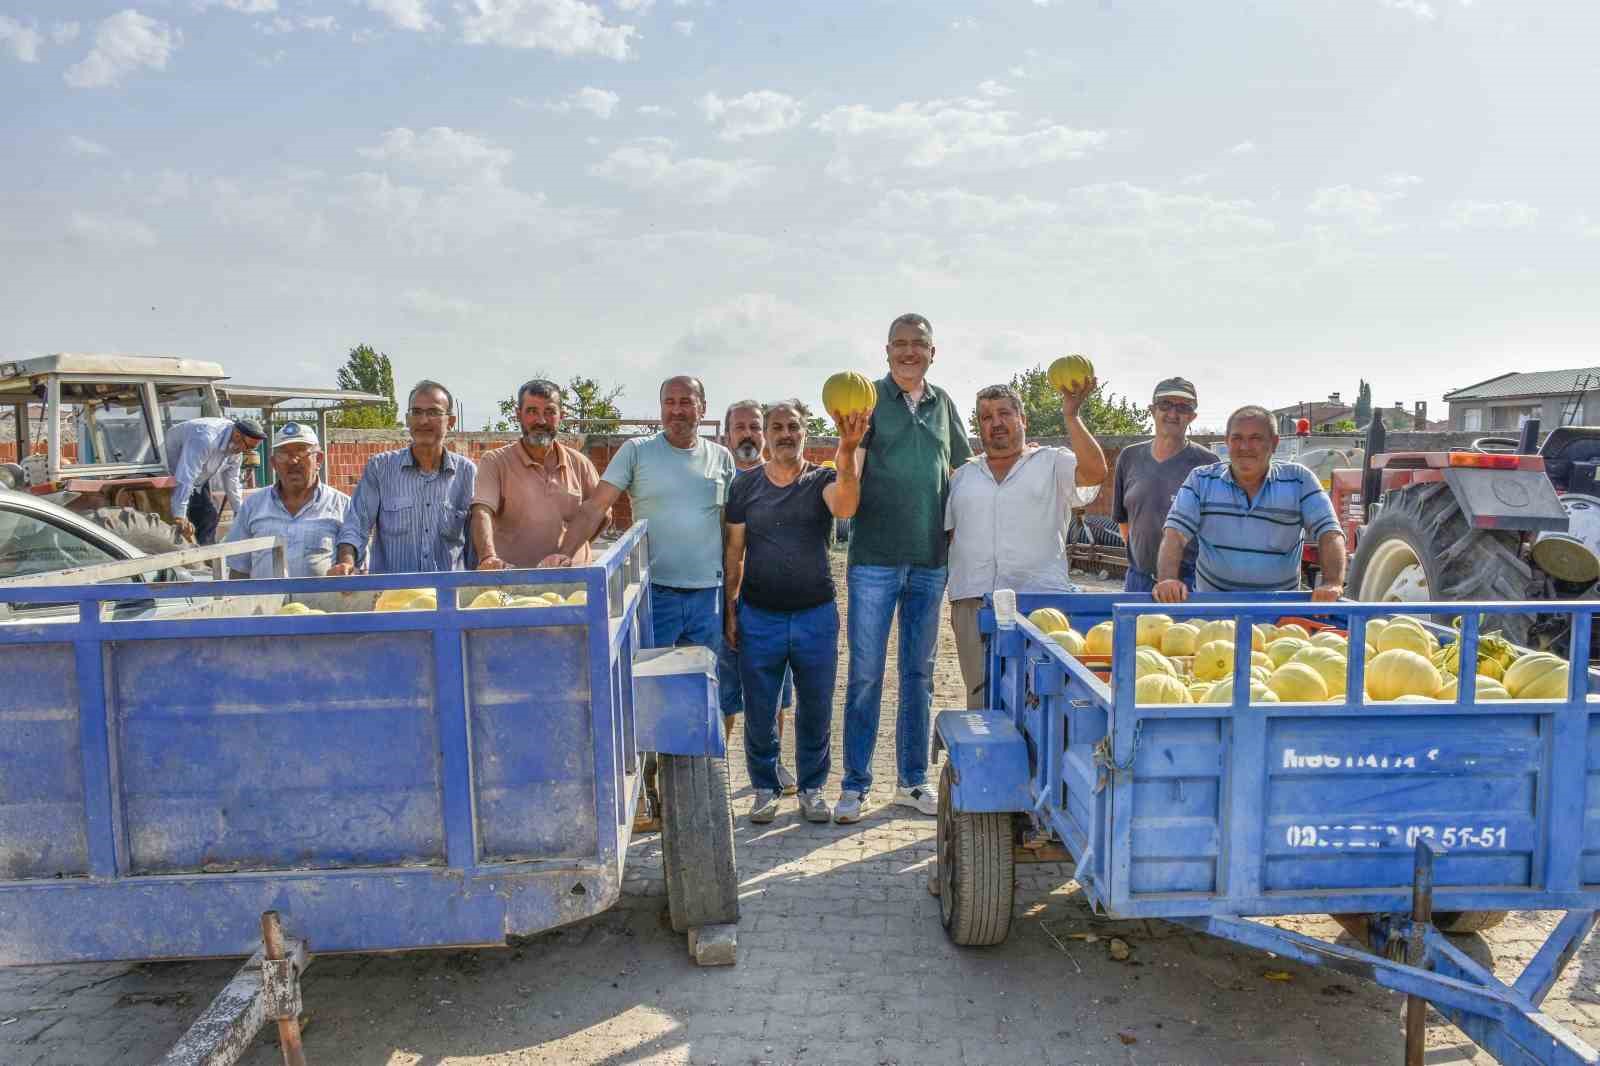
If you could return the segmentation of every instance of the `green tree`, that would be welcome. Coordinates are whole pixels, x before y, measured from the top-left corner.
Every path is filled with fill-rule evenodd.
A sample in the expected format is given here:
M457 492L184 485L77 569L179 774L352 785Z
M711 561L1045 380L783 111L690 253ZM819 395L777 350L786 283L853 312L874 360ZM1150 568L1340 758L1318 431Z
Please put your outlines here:
M365 344L360 344L350 350L345 363L336 373L337 388L383 395L388 402L338 412L330 416L330 423L343 428L392 428L397 425L394 378L390 357Z
M1336 432L1353 432L1357 429L1357 425L1355 421L1351 419L1342 419L1330 424L1329 429Z
M574 374L563 391L563 420L600 420L580 423L581 431L587 433L604 433L616 427L604 421L622 418L616 402L625 391L623 386L604 386L595 379ZM484 426L484 432L512 432L518 427L516 398L512 397L498 401L498 418L487 421ZM533 378L548 377L542 373L535 373Z
M811 437L822 437L837 436L837 431L831 421L820 416L812 415L807 418L807 434Z
M1370 422L1373 413L1371 385L1363 379L1359 383L1357 398L1354 406L1353 421L1357 427L1364 426Z
M1060 395L1049 382L1046 367L1036 366L1011 377L1009 384L1022 396L1029 436L1035 438L1064 436L1066 431L1060 403ZM1109 393L1104 383L1085 401L1081 416L1090 432L1098 436L1113 435L1141 435L1150 433L1149 411L1131 399ZM969 417L969 430L978 436L976 409Z

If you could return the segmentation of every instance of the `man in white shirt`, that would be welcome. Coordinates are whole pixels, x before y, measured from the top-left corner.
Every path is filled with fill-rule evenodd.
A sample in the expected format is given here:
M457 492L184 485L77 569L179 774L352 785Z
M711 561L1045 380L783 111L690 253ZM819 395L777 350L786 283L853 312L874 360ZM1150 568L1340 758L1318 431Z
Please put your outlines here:
M306 423L290 422L279 428L270 460L276 479L275 485L250 493L240 506L226 541L233 542L257 537L276 536L284 539L288 577L324 577L335 560L336 541L350 503L348 495L320 481L321 448L315 430ZM235 577L273 578L272 551L260 551L230 559L230 569Z
M1076 591L1070 580L1065 532L1072 508L1092 502L1108 473L1104 453L1080 417L1082 404L1098 385L1093 378L1075 390L1061 392L1062 412L1072 448L1031 445L1026 440L1027 423L1021 396L1009 385L988 386L977 394L977 421L984 452L957 470L951 481L944 524L950 539L948 593L951 603L951 617L969 710L984 706L984 649L976 618L984 595L1004 587L1020 592Z

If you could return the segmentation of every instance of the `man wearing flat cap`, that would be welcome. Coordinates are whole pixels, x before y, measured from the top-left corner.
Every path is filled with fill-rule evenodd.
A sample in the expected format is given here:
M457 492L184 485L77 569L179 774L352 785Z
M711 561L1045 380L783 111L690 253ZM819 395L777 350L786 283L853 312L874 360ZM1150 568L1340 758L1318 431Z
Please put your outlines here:
M1193 383L1179 376L1162 380L1155 388L1150 409L1156 433L1153 440L1123 448L1117 461L1113 489L1112 511L1127 546L1129 564L1125 579L1126 591L1151 592L1157 580L1157 562L1167 515L1180 488L1192 469L1221 461L1213 451L1188 440L1187 432L1197 413L1197 395ZM1194 589L1197 545L1191 541L1182 560L1179 577L1190 590Z
M215 543L220 513L212 497L213 484L220 478L227 501L237 517L242 501L241 467L243 453L257 446L266 434L255 420L203 417L173 425L164 437L164 452L168 469L176 480L171 501L174 522L181 533L203 546Z

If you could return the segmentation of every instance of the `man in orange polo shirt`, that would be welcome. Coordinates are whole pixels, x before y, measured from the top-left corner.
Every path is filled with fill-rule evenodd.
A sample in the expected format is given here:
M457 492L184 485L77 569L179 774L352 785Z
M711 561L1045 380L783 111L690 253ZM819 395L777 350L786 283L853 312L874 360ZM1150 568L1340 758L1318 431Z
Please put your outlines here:
M479 561L477 569L533 568L560 546L567 525L599 483L598 472L587 457L555 439L562 417L562 389L552 381L536 379L522 385L517 395L517 415L523 434L518 442L485 453L480 460L471 511L471 536ZM590 548L584 543L573 560L578 566L588 562Z

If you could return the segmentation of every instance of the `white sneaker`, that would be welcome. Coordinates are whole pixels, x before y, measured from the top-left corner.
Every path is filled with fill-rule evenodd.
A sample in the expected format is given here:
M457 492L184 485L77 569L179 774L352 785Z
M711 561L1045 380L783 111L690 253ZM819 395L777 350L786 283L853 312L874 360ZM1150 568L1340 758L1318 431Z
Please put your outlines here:
M776 769L777 776L782 794L786 796L795 795L797 791L797 782L794 774L780 762Z
M913 808L924 815L936 816L938 809L938 795L933 786L926 784L914 786L897 788L893 801L895 805Z
M767 791L757 790L755 798L755 803L749 818L752 823L765 824L774 821L780 806L782 795L780 791Z
M865 794L861 791L850 789L842 789L840 797L833 810L833 819L836 823L845 824L857 822L861 820Z
M832 818L832 811L820 790L807 790L799 792L799 804L801 812L807 821L817 823L828 823Z

